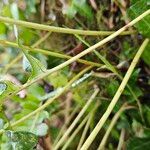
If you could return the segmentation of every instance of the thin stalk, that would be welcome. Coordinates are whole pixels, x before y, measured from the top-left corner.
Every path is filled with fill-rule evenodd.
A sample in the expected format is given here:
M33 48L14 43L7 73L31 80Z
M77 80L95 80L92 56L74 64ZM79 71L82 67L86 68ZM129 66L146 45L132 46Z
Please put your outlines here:
M123 112L124 111L128 109L134 108L135 107L126 106L126 104L124 104L114 116L105 134L99 146L98 150L103 150L104 149L108 138L113 128L117 122L117 120L118 120L120 116Z
M99 105L99 103L97 103L97 104L91 113L87 122L84 129L81 137L78 145L77 150L79 150L81 147L83 143L85 138L90 125L91 121L94 116L94 114Z
M46 49L33 48L33 46L31 47L23 45L21 46L25 49L36 53L39 52L43 54L48 55L55 57L66 59L68 59L72 58L72 57L68 55L62 54L56 52L45 50ZM10 47L20 48L18 44L16 43L3 40L0 40L0 44L6 46L12 46ZM81 59L79 59L76 61L87 65L92 65L97 67L101 67L102 65L98 63L96 63L89 61Z
M42 38L41 38L32 45L31 47L34 48L38 46L43 42L50 36L51 32L46 33ZM33 121L30 131L34 131L33 130L36 124L37 119L38 120L40 113L41 112L37 113ZM40 105L41 107L41 102Z
M117 76L122 82L123 78L122 75L119 74L119 73L113 65L111 65L111 63L97 51L95 50L93 51L98 58L106 65L106 68L113 72L113 73L117 75ZM145 121L144 120L142 108L141 104L139 100L136 95L132 89L129 84L127 84L127 88L128 88L131 94L136 101L139 108L140 115L143 122L144 124ZM87 46L90 47L90 44L83 39L78 35L75 35L77 38Z
M66 139L69 134L70 134L73 129L77 124L78 122L86 111L90 105L93 101L94 97L95 98L99 91L98 87L97 89L95 89L94 93L92 95L86 103L85 105L80 112L73 122L62 137L58 142L56 145L56 146L53 147L53 150L57 150L62 144Z
M69 138L69 140L68 138L65 144L61 149L64 150L66 150L69 145L78 133L87 121L89 116L87 115L82 121L72 134Z
M36 123L39 117L40 113L39 111L36 115L35 113L35 117L32 123L30 130L32 132L34 129L36 125Z
M133 20L131 22L120 29L112 34L101 41L87 49L83 51L77 55L73 57L67 61L51 69L44 73L42 73L35 78L29 82L23 85L23 87L18 90L14 92L10 95L6 95L6 98L10 98L12 96L16 94L20 91L28 87L38 81L51 74L52 73L57 71L63 68L80 58L91 52L95 49L105 44L113 39L119 35L124 31L128 29L128 28L132 26L136 23L142 19L146 16L150 14L150 9L146 11L142 14ZM1 16L0 19L1 21Z
M34 29L43 30L51 32L61 33L72 34L88 35L95 36L107 36L115 32L116 31L95 31L87 30L71 29L65 28L52 26L46 25L35 23L25 21L17 20L5 17L0 16L0 22L9 23L9 24L13 24L21 26L30 28ZM127 35L134 34L137 32L135 31L131 31L133 32L127 31L126 31L121 34L122 35Z
M78 145L77 150L79 150L81 147L83 143L88 130L90 125L91 120L93 116L94 115L90 115L90 116L86 124L81 137Z
M93 119L94 113L98 107L99 105L99 103L96 103L96 104L92 110L84 119L80 124L74 131L71 136L67 139L67 141L63 147L62 150L66 150L66 149L72 141L77 134L86 122L86 120L87 122L89 117L91 122L92 117Z
M17 62L22 58L22 54L19 54L16 58L12 60L9 64L5 66L4 71L4 73L8 73L6 72Z
M47 32L45 35L32 45L31 47L34 48L38 46L43 42L50 36L51 32Z
M121 132L118 145L117 150L122 150L122 148L124 144L125 133L125 129L123 128L121 131Z
M90 67L92 66L88 67L83 70L79 73L72 79L68 82L68 84L64 87L62 91L57 94L57 95L52 98L48 99L47 102L39 107L38 108L27 115L18 120L13 123L11 123L11 127L13 127L21 123L26 120L32 116L33 116L39 112L40 112L50 105L53 101L57 98L67 90L68 90L74 81L75 81L81 76L93 67ZM0 132L0 134L3 133L4 129L1 129Z
M73 111L66 122L65 122L60 131L57 137L56 136L56 140L55 140L53 145L57 145L56 144L59 140L61 136L64 132L65 128L69 123L75 114L75 112L76 114L79 108L79 106L77 106L77 108L76 106L74 110L73 108Z
M122 81L122 82L119 87L111 102L108 107L106 111L101 118L92 132L83 145L81 149L82 150L87 150L93 141L100 130L103 126L107 119L111 113L116 104L120 97L130 77L140 57L145 48L149 42L149 39L145 39L135 56L125 76Z
M65 106L64 110L65 109L64 119L65 121L63 122L67 122L68 118L69 118L70 112L69 111L71 107L71 103L73 96L72 92L70 90L66 95ZM66 125L65 129L67 127Z
M22 54L20 54L7 65L6 66L4 70L5 74L9 69L10 68L17 62L22 58ZM51 33L52 32L49 32L47 33L41 38L32 45L31 47L34 48L38 46L44 41L48 38ZM1 45L3 43L4 43L7 45L7 41L6 43L4 41L0 40ZM8 41L8 46L10 43L10 47L12 43L12 45L13 47L13 44L16 44L12 42L9 43ZM19 48L19 47L20 46L16 47Z

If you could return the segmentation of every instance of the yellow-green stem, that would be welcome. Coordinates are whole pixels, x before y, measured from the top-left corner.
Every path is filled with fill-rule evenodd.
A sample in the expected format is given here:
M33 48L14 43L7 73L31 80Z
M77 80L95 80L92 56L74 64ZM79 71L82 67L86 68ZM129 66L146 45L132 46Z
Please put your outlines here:
M106 132L103 138L102 139L102 140L99 146L98 150L102 150L106 148L105 147L106 143L111 131L112 131L113 128L119 118L123 111L127 110L128 109L135 108L131 106L126 106L126 104L123 104L123 105L119 110L114 116L107 130L106 131Z
M67 137L71 132L75 126L81 118L85 112L92 102L94 98L95 98L99 91L98 87L97 89L95 89L94 93L92 95L88 101L87 101L85 105L80 112L73 122L62 137L58 142L54 148L52 149L56 150L60 147Z
M82 150L87 150L93 141L100 130L103 126L107 119L111 113L116 104L120 97L130 77L140 57L145 48L149 42L149 39L145 39L143 43L136 54L126 74L122 81L122 82L119 87L111 102L108 107L106 111L103 115L102 118L101 118L92 132L83 145L81 149Z
M66 59L68 59L72 58L71 56L63 54L58 53L51 51L46 50L37 48L33 48L33 46L31 47L23 45L22 46L23 48L30 51L37 53L37 52L41 53L45 55L49 55L55 57ZM18 44L16 43L4 40L0 40L0 44L6 46L12 46L10 47L20 48ZM89 61L84 60L82 59L78 59L77 61L84 64L88 65L92 65L97 67L101 67L102 65L103 64L96 63Z
M128 24L123 27L114 33L104 39L96 44L85 50L77 55L73 57L67 61L51 69L46 72L41 74L29 82L23 85L22 88L21 88L17 91L16 91L10 95L7 95L6 98L10 98L13 95L17 94L19 91L24 89L28 87L34 83L40 80L54 72L59 70L63 68L80 58L91 52L97 48L105 44L113 39L119 35L124 31L128 29L128 28L132 26L136 23L142 19L146 16L150 14L150 9L146 11L142 14L133 20Z
M71 29L65 28L52 26L46 25L35 23L25 21L17 20L11 18L5 17L0 16L0 22L9 23L9 24L13 24L21 26L35 29L48 31L51 32L63 33L70 34L77 34L84 35L99 36L107 36L115 32L116 31L95 31L87 30ZM136 31L131 31L133 32L127 31L125 32L124 32L120 35L128 35L136 33Z
M11 127L13 127L21 123L26 120L32 116L33 116L39 112L40 112L50 105L51 103L63 93L71 86L74 81L75 81L81 76L85 73L92 68L91 66L86 68L78 74L72 79L70 80L68 84L64 87L62 91L57 94L57 95L52 98L49 99L49 101L48 99L46 103L42 105L38 108L27 115L18 120L13 123L11 123ZM4 132L4 129L1 129L0 132L0 134Z

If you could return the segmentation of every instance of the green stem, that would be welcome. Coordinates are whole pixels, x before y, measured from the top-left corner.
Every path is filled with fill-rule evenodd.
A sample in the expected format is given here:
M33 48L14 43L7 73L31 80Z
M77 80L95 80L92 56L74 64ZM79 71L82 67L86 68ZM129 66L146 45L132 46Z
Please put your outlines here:
M99 89L97 88L90 98L86 103L85 105L80 112L73 122L62 137L58 142L54 148L52 149L57 150L59 148L66 139L67 137L71 132L81 118L87 109L93 101L94 97L95 98L99 91Z
M62 127L59 133L54 142L53 146L55 146L59 140L61 136L64 132L66 127L74 116L78 111L79 110L79 106L78 106L74 108L73 111L67 120Z
M94 108L90 114L89 118L86 124L81 137L78 145L77 150L79 150L81 147L84 141L84 140L86 137L87 132L89 128L91 122L98 107L99 107L100 103L97 102L97 103Z
M6 66L4 70L4 73L6 73L9 69L10 68L17 62L22 58L22 54L20 54L7 65ZM52 32L49 32L47 33L41 38L32 45L32 48L34 48L38 46L44 41L48 38L51 33ZM3 44L7 45L8 44L10 46L14 46L15 48L15 43L6 41L4 40L5 41L1 40L0 39L0 44L2 44L3 46ZM18 49L19 47L18 45L18 48L16 44L16 46Z
M123 112L124 111L128 109L135 108L131 106L126 106L126 104L124 104L114 116L112 119L112 120L104 136L105 137L103 137L98 149L96 150L101 150L105 148L106 143L111 131L112 131L113 128L120 116Z
M34 48L38 46L43 42L50 36L51 32L47 32L44 36L34 43L31 47Z
M133 20L128 24L123 27L114 33L104 39L96 44L83 51L77 55L73 57L67 61L51 69L46 72L41 74L35 78L31 81L25 84L24 84L22 88L20 88L20 90L14 92L10 95L7 95L6 98L10 98L12 96L16 94L20 91L28 87L34 83L40 80L54 72L55 72L63 68L80 58L91 52L97 48L107 43L119 35L124 31L128 29L128 28L132 26L136 23L142 19L146 16L150 14L150 9L146 11L142 14Z
M74 81L75 81L81 76L85 73L92 68L91 66L86 68L78 74L72 79L70 80L68 84L64 87L62 91L57 94L57 95L52 98L51 97L48 101L47 99L47 102L38 108L27 115L25 116L13 123L11 123L11 127L13 127L21 123L32 116L33 116L39 112L40 112L50 105L53 101L57 98L67 90L68 90L70 86L71 86ZM4 132L4 129L1 129L0 132L0 134Z
M94 54L105 64L107 69L111 71L115 74L116 74L118 78L122 81L123 79L122 75L119 74L119 73L113 65L111 65L111 63L97 51L95 50L93 50ZM144 124L145 121L144 120L142 108L141 104L139 100L136 95L132 89L129 84L127 84L127 88L128 88L131 94L136 101L139 108L139 113L140 111L141 118ZM83 39L78 35L75 35L77 38L87 46L90 47L90 44Z
M21 26L35 29L48 31L53 32L61 33L72 34L88 35L97 36L107 36L115 32L116 31L95 31L87 30L71 29L65 28L52 26L46 25L35 23L25 21L17 20L10 18L0 16L0 20L1 22L13 24ZM136 31L124 31L126 32L122 32L121 35L128 35L136 33Z
M33 46L31 47L23 45L21 46L25 49L36 53L39 52L43 54L48 55L55 57L66 59L68 59L72 58L71 56L67 55L54 52L42 49L37 48L33 48ZM4 40L0 40L0 44L5 46L9 46L17 48L20 48L18 44L16 43ZM102 65L98 63L96 63L89 61L81 59L78 59L77 61L84 64L89 65L98 66L96 67L101 67Z
M122 128L120 136L118 145L117 150L122 150L125 140L125 128Z
M92 132L83 145L81 149L82 150L87 150L93 141L100 130L103 126L107 119L111 113L113 109L118 101L127 83L136 65L142 53L149 42L149 39L145 39L143 43L136 54L126 74L122 81L122 82L119 87L111 102L108 107L106 111L101 118Z
M72 134L69 139L68 138L65 144L61 149L64 150L66 150L69 145L78 133L84 125L88 119L89 115L89 113L81 122L79 125Z

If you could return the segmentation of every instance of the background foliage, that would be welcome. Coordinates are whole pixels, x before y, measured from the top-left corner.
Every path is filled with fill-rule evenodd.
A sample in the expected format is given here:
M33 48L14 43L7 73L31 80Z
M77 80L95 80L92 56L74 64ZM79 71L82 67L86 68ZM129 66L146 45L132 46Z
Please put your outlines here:
M90 134L99 120L106 110L121 82L123 77L128 69L133 58L145 38L149 38L150 32L150 14L140 21L133 27L129 27L129 35L121 35L99 48L95 51L83 57L87 62L82 63L78 61L74 62L60 70L54 72L19 92L9 97L14 92L19 90L25 84L27 84L34 80L37 76L42 74L64 62L69 58L78 54L90 46L95 44L107 36L105 35L92 36L84 35L65 34L43 31L14 25L0 21L0 102L1 106L0 117L0 149L5 150L12 150L53 149L52 146L55 146L77 116L87 103L93 93L98 89L100 91L94 96L90 105L75 126L75 127L61 146L65 149L65 143L71 139L71 137L80 125L82 129L78 133L69 144L66 149L77 149L79 143L83 134L82 133L87 126L85 133L84 141ZM124 0L73 0L69 1L61 0L21 0L17 1L9 0L4 0L0 2L0 16L58 27L86 30L105 31L116 31L150 8L150 0L130 0L132 1ZM150 76L150 42L146 47L139 62L130 78L128 83L112 113L90 147L90 149L96 149L108 129L113 117L115 116L122 106L128 107L131 109L124 110L119 116L118 120L112 129L106 142L105 149L116 150L122 139L122 149L127 149L132 150L136 149L141 150L142 148L148 150L150 145ZM47 102L48 100L60 94L48 107L23 121L16 123L16 122L29 114ZM70 86L70 80L93 62L96 64L92 68L85 72L74 82ZM50 54L55 51L55 55Z

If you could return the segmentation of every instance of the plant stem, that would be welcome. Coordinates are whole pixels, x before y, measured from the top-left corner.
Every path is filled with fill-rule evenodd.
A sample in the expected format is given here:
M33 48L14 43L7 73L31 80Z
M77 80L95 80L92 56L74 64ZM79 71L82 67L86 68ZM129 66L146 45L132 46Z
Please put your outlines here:
M5 74L8 70L10 68L17 62L22 58L22 54L20 54L7 65L6 66L4 70L4 72ZM51 33L52 32L49 32L47 33L41 38L32 45L32 48L34 48L38 46L44 41L48 38ZM0 44L4 45L2 44L6 45L4 44L8 45L7 44L10 46L19 48L18 44L16 45L15 46L16 43L6 41L0 40Z
M46 50L37 48L33 48L33 46L31 47L23 45L21 46L25 49L36 53L39 52L43 54L48 55L55 57L66 59L68 59L72 58L71 56L63 54L58 53L51 51ZM5 46L9 46L17 48L20 48L18 44L13 42L2 40L0 40L0 44ZM101 67L102 65L103 64L96 63L89 61L81 59L78 59L77 61L84 64L89 65L98 66L96 67Z
M116 31L95 31L87 30L71 29L65 28L52 26L46 25L35 23L25 21L17 20L11 18L5 17L0 16L0 20L1 22L13 24L21 26L35 29L48 31L53 32L61 33L72 34L88 35L95 36L107 36L115 32ZM134 34L137 32L135 31L131 31L133 32L127 31L124 32L123 31L121 35L127 35Z
M81 137L78 145L77 150L79 150L81 147L83 143L88 130L91 122L91 120L93 116L92 114L91 114L86 124Z
M65 128L69 123L74 116L77 112L79 110L79 106L76 106L78 107L74 107L76 108L74 109L69 117L62 127L58 135L55 140L53 145L57 145L56 144L59 140L61 136L64 132Z
M104 124L111 113L116 104L120 97L130 77L140 57L145 48L149 42L149 39L145 39L143 43L136 54L126 74L122 81L122 82L113 98L106 111L101 118L92 132L83 145L81 149L82 150L87 150L93 141L100 130Z
M50 105L51 103L63 93L67 90L68 90L70 86L71 86L74 81L75 81L81 76L93 67L90 67L92 66L88 67L83 70L79 73L72 79L68 82L68 84L64 87L62 91L57 94L57 95L52 98L51 97L48 101L47 99L47 102L38 108L27 115L25 116L13 123L11 123L11 127L13 127L21 123L32 116L33 116L39 112L40 112ZM4 132L4 129L1 129L0 132L0 134Z
M128 29L128 28L132 26L139 21L149 14L150 14L150 9L146 11L142 14L133 20L128 24L123 27L114 33L104 39L96 44L85 50L77 55L73 57L67 61L51 69L46 72L41 74L32 80L25 84L24 84L22 88L20 88L20 90L14 92L10 95L7 95L6 98L10 98L11 96L16 94L20 91L26 88L36 82L51 74L52 73L57 71L63 68L80 58L91 52L97 48L105 44L113 39L119 35L124 31Z
M64 150L68 149L67 148L74 138L84 125L88 119L89 115L89 113L81 122L79 125L72 134L69 138L69 140L68 138L65 144L61 149Z
M121 132L118 145L117 150L122 150L123 145L125 136L125 130L124 127L121 131Z
M66 149L72 141L77 134L86 122L88 119L89 117L90 123L92 118L93 118L94 114L94 113L98 107L99 105L98 101L92 110L84 119L74 131L71 136L67 139L67 141L63 147L62 150L66 150Z
M87 109L93 101L94 97L95 98L99 91L98 87L96 90L95 88L95 91L90 98L86 103L85 105L80 112L73 122L62 137L58 142L54 148L53 149L53 150L57 150L62 144L66 139L67 137L71 132L81 118Z
M96 150L101 150L105 148L106 143L110 133L112 130L117 121L122 113L124 111L128 109L134 108L135 107L127 106L125 105L127 104L123 104L121 108L119 110L114 116L105 134L100 144L98 149Z
M42 73L36 77L32 80L24 84L19 90L15 91L11 94L10 95L6 95L5 99L10 98L14 95L18 93L20 91L26 88L40 80L46 77L47 76L48 76L52 73L57 71L67 66L78 59L82 57L91 52L97 48L105 44L113 39L119 35L124 31L135 24L136 23L142 19L149 14L150 14L150 9L146 11L142 14L133 20L128 24L123 27L114 33L104 39L96 44L88 48L82 52L77 55L73 57L67 61L47 71L43 73Z
M90 114L89 118L86 124L81 137L78 145L77 150L79 150L81 147L83 143L86 136L86 134L90 125L92 118L93 120L94 114L99 105L99 104L98 102L96 106L95 104L95 107Z
M20 54L7 65L6 66L4 69L4 73L8 73L7 72L9 69L10 68L17 62L22 58L22 54Z
M34 48L38 46L43 42L50 36L51 32L47 32L44 36L34 43L31 47Z
M117 75L117 76L122 82L123 78L122 75L119 74L119 73L113 65L111 65L111 63L97 51L95 50L93 50L94 54L106 65L106 68L113 72L113 73ZM145 121L144 120L142 108L141 104L139 100L136 95L132 89L129 84L127 84L127 88L128 88L131 94L136 101L139 108L140 115L143 122L144 124ZM90 47L90 44L83 39L78 35L75 35L77 38L87 46Z

